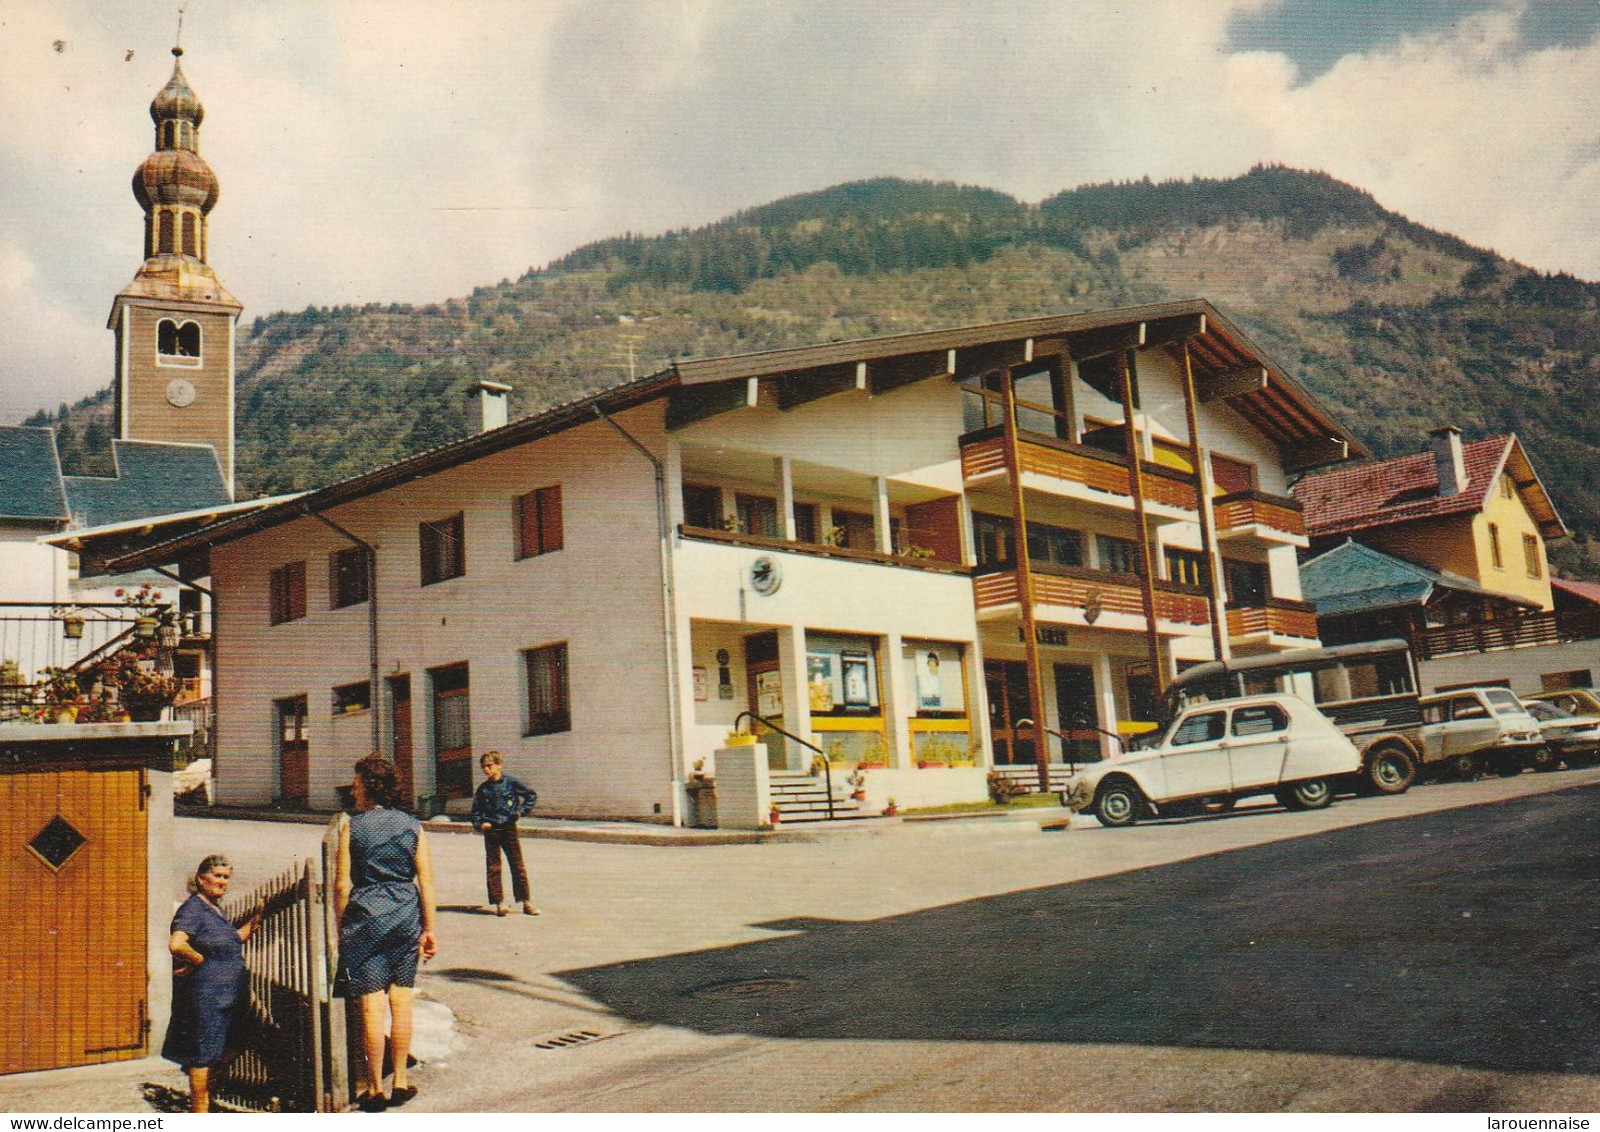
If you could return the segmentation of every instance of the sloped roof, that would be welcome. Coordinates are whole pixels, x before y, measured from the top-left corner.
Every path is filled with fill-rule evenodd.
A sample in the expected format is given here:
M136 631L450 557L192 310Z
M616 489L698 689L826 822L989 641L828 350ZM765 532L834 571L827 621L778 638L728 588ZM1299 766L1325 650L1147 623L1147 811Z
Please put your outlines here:
M1436 590L1453 590L1537 607L1533 604L1487 589L1462 576L1430 569L1353 541L1348 541L1300 565L1300 575L1304 599L1315 604L1318 616L1334 616L1421 604L1431 600Z
M214 449L210 446L120 439L113 441L113 457L117 473L116 477L63 476L73 522L79 527L97 527L145 517L164 515L223 505L232 501Z
M1552 577L1550 581L1552 589L1566 594L1588 604L1600 606L1600 584Z
M1564 538L1567 532L1515 434L1507 434L1464 443L1461 448L1467 476L1465 488L1452 496L1440 496L1436 460L1431 448L1413 455L1341 466L1305 475L1290 490L1303 507L1308 534L1314 539L1354 533L1363 530L1447 516L1476 513L1484 508L1490 490L1502 470L1511 474L1526 505L1546 538Z
M70 519L53 431L47 428L0 425L0 519L49 523L65 523Z

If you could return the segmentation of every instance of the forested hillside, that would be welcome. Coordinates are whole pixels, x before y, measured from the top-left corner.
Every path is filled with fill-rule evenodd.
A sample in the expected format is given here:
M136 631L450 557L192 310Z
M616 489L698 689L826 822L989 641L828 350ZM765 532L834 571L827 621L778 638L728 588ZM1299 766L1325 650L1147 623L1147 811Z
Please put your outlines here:
M255 318L239 350L238 438L241 492L275 492L326 483L463 434L463 390L485 376L514 385L514 411L522 414L677 359L1192 296L1211 298L1384 456L1416 450L1429 426L1455 422L1471 437L1512 429L1521 435L1568 523L1583 534L1600 533L1600 415L1586 411L1600 392L1600 287L1563 275L1545 276L1386 211L1368 194L1321 174L1264 166L1235 179L1087 186L1030 205L985 188L881 179L786 198L699 229L601 240L522 276L434 305L310 309ZM68 462L81 470L105 470L110 393L30 422L56 424ZM1581 569L1589 551L1585 536L1561 560Z

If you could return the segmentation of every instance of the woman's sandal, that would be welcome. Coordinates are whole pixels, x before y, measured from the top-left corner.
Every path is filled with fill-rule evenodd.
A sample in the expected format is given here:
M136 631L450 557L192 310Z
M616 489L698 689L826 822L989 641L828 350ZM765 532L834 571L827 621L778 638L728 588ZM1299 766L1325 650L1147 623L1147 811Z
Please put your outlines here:
M389 1098L380 1093L376 1094L360 1094L356 1099L356 1106L359 1111L366 1113L382 1113L390 1104Z
M407 1104L419 1094L416 1086L407 1086L392 1088L389 1103L389 1107L397 1107Z

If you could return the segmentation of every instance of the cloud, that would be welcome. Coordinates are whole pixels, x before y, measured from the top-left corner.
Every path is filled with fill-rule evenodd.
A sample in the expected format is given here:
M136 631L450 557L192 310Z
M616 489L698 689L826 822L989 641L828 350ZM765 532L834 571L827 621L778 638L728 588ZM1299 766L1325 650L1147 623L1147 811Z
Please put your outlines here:
M541 264L592 238L700 224L783 195L877 174L957 180L1037 199L1078 184L1115 179L1234 175L1263 160L1322 169L1372 191L1383 204L1539 267L1600 276L1591 204L1600 185L1600 58L1591 23L1558 19L1545 0L1414 7L1299 0L1018 1L996 8L951 0L753 4L721 0L480 0L279 0L231 6L195 0L185 22L185 70L208 110L200 142L223 187L212 221L212 264L251 316L313 304L438 300ZM141 216L127 181L152 144L147 104L169 73L173 13L165 0L0 0L0 102L29 111L0 117L0 207L13 221L0 230L0 420L106 385L113 347L103 322L113 296L138 267ZM1319 64L1303 48L1319 35L1332 44ZM1385 16L1359 27L1347 17L1362 10Z

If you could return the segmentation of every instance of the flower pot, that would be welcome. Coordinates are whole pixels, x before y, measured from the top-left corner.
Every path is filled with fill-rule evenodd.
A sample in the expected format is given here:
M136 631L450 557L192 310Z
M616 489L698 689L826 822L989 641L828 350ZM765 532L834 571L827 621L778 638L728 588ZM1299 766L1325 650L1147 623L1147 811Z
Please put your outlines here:
M165 705L159 702L152 702L130 701L124 706L132 722L154 722L159 720Z
M882 761L861 761L856 768L862 771L887 769L887 763Z
M919 760L917 765L919 769L942 768L946 766L945 762L937 760Z
M67 724L75 723L78 715L78 709L76 705L68 704L62 704L51 707L49 717L52 723Z
M730 748L748 746L753 746L756 741L756 736L752 734L739 732L741 733L730 733L725 740L724 746Z

